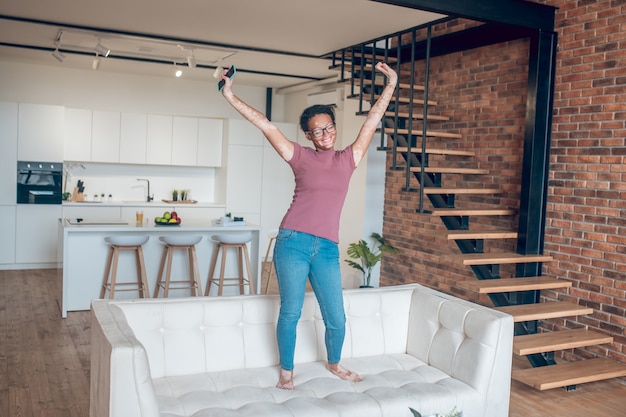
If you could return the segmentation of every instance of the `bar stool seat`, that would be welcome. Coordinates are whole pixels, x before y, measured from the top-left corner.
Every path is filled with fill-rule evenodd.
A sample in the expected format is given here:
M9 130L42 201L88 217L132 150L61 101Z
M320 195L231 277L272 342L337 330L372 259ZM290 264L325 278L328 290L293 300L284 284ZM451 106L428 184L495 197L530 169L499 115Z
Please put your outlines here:
M118 236L108 236L104 238L105 242L109 245L109 251L99 298L104 298L108 289L109 292L109 298L113 300L116 291L138 291L140 298L150 298L142 245L149 241L149 236L141 235L120 235ZM128 281L118 282L117 278L117 274L119 259L119 254L123 251L133 251L135 254L135 260L137 271L135 282Z
M222 295L224 286L239 286L240 294L245 294L245 286L247 283L250 295L255 293L254 284L254 279L251 275L251 270L250 261L247 244L251 241L253 237L252 233L248 232L238 233L234 232L220 235L214 235L211 237L216 243L205 289L205 296L210 295L211 286L214 284L218 286L218 296ZM235 249L237 253L238 277L225 277L226 262L227 254L229 249ZM215 277L215 269L221 251L221 260L220 275ZM247 269L244 274L244 261Z
M202 240L202 235L177 235L162 236L158 238L164 245L157 280L153 297L158 298L160 289L163 288L163 296L168 298L170 290L190 289L193 296L201 296L202 292L195 245ZM181 250L185 251L188 258L189 276L185 279L171 279L174 254L176 250Z

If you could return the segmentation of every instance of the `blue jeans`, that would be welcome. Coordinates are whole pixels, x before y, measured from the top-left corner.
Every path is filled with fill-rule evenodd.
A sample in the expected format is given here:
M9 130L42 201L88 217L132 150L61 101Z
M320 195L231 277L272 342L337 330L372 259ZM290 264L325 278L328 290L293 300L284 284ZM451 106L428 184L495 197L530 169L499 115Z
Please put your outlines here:
M294 354L296 339L296 327L301 315L308 276L319 305L326 329L325 340L328 362L334 364L339 362L345 334L345 314L344 310L338 246L335 242L309 234L286 229L280 229L276 238L273 260L275 265L281 301L277 329L277 340L282 370L292 370L294 366Z

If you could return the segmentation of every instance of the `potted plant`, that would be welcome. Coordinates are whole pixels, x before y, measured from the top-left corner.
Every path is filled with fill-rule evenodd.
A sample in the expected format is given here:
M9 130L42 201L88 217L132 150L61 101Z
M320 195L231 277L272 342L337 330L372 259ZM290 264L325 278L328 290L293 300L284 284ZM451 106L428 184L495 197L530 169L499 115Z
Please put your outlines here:
M432 417L462 417L463 413L461 411L457 411L455 406L455 408L449 413L444 415L445 414L437 414ZM417 411L411 408L410 409L410 410L414 417L422 417L422 414L421 414Z
M374 242L371 248L365 240L361 240L357 242L352 243L348 246L347 253L349 257L359 261L354 261L350 259L344 259L348 264L362 273L363 284L360 287L367 288L371 287L370 283L372 271L374 267L382 258L385 253L394 253L399 251L395 247L390 244L379 234L375 232L370 235Z

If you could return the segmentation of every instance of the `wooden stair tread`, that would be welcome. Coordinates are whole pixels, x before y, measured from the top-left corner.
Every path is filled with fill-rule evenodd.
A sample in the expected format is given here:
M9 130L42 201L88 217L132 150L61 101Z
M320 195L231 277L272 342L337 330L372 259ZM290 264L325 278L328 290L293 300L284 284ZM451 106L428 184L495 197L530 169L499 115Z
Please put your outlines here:
M344 62L343 66L344 70L348 69L355 70L361 70L371 72L374 70L374 65L371 63L367 63L363 66L362 64L354 64L351 62ZM342 66L340 61L339 63L332 64L327 68L330 70L336 70L340 71ZM410 72L400 67L400 71L398 73L399 78L402 76L410 77Z
M385 57L384 53L379 54L379 53L374 54L370 52L363 53L359 50L351 51L353 50L345 50L344 57L347 58L354 56L359 58L363 57L367 59L371 59L375 57L381 59L385 59L387 63L397 62L397 58L393 56L389 56ZM333 54L335 58L340 60L342 56L342 52L337 52Z
M525 384L533 387L539 390L544 390L597 381L626 376L626 365L612 360L601 358L596 358L559 364L555 365L524 369L515 369L512 373L512 378Z
M468 174L479 175L488 174L489 170L485 169L471 168L445 167L425 167L424 171L428 173L445 174ZM420 172L422 168L418 167L411 167L410 170L412 172Z
M462 135L457 133L437 131L431 131L426 131L426 136L431 137L451 138L458 139L462 139ZM409 133L408 129L385 128L384 132L388 134L401 134L405 135ZM423 133L421 129L413 129L412 134L416 136L422 136Z
M501 239L518 238L518 232L514 230L455 230L447 232L447 239L450 240L473 239Z
M511 315L514 318L514 322L518 322L538 320L592 314L594 309L576 304L565 302L553 301L555 302L548 302L506 306L496 307L494 309Z
M450 120L450 117L446 116L428 114L427 117L428 120L445 121ZM407 112L403 112L399 111L398 116L399 118L408 119L411 115ZM414 119L423 119L423 112L413 112L412 117ZM396 114L392 111L385 112L385 117L394 118Z
M399 97L397 98L393 97L391 102L395 102L403 104L408 104L412 102L415 105L424 105L425 101L419 98L415 98L411 101L410 97ZM348 99L356 99L360 98L360 94L352 94L347 96ZM435 106L439 103L433 100L429 100L428 103L429 106ZM363 98L367 99L372 97L371 94L363 94ZM377 100L382 96L378 95L374 95L372 99Z
M353 79L354 81L354 85L357 86L363 85L364 86L372 86L372 79L364 79L362 80L358 77L351 77L353 78L348 77L343 79L338 80L338 83L343 84L350 84ZM411 89L411 83L406 83L398 82L397 87L401 89ZM381 79L377 79L373 82L375 86L381 86L381 87L386 85L385 81ZM414 85L413 88L415 90L422 91L425 89L424 86L418 85Z
M474 291L480 294L485 294L509 292L549 289L566 288L571 287L572 283L569 281L538 276L539 277L525 277L511 278L489 279L465 281L458 282L457 286Z
M453 194L457 195L472 194L478 194L482 195L487 194L497 194L501 193L501 190L496 188L454 188L432 187L423 187L424 194Z
M548 255L537 254L529 255L523 255L513 252L490 252L486 253L479 253L457 254L444 257L452 261L460 262L465 265L478 265L501 264L526 263L541 262L550 262L553 258Z
M404 97L402 96L397 98L393 97L391 101L394 102L403 103L408 104L406 103L411 103L411 101L410 97ZM415 104L422 105L426 102L423 99L415 98L414 97L412 103ZM428 105L431 106L435 106L439 103L438 102L433 100L428 100ZM376 100L380 98L380 95L375 95L374 97Z
M427 148L426 151L427 154L450 155L463 156L475 156L475 152L471 151L448 149L431 148ZM408 147L398 147L395 149L399 152L408 152ZM418 150L417 148L413 147L410 152L417 153L421 153L421 149Z
M439 208L437 209L432 209L430 213L434 216L489 216L510 215L515 214L515 210L509 209L474 209L452 208Z
M515 336L513 343L513 352L518 355L526 355L545 352L549 352L586 346L605 344L613 342L613 337L607 335L596 331L582 328L578 329L573 329L524 335Z

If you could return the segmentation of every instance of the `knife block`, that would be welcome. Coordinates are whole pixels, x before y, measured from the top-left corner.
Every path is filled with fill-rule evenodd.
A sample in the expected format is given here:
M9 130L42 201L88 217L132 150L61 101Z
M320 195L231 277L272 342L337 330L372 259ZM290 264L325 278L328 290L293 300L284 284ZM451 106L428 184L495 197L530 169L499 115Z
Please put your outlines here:
M74 187L72 195L72 201L76 202L80 202L84 201L84 193L82 193L78 191L78 187Z

